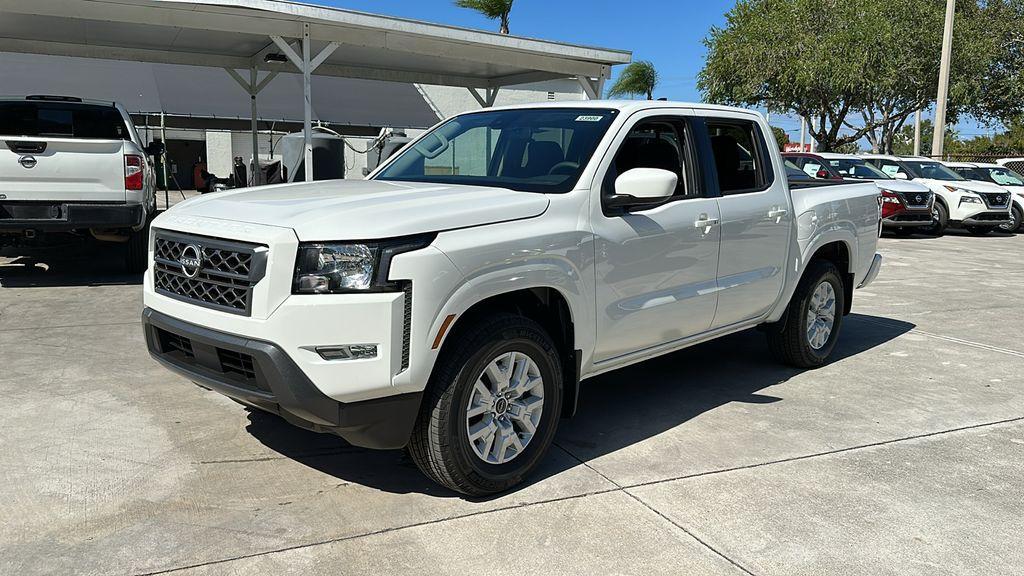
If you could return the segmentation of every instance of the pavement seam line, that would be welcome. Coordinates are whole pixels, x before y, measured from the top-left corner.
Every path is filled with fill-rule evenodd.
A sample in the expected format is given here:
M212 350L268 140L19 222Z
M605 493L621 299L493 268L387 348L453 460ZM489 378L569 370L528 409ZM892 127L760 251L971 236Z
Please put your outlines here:
M35 331L60 329L79 328L86 328L118 326L140 325L142 321L131 321L129 322L97 323L92 323L72 325L49 326L35 327L0 328L0 332L9 332L33 330Z
M571 451L558 443L552 444L585 467L618 488L616 491L621 492L652 512L690 537L695 541L726 561L749 576L757 576L757 575L694 534L683 526L648 504L615 481L593 467L587 462L580 458Z
M918 329L916 327L909 330L907 333L911 333L977 348L1013 356L1020 358L1024 358L1024 352L958 338L930 332ZM901 328L897 324L878 319L858 318L858 320L882 326L893 328Z
M907 436L810 454L733 467L638 483L624 486L624 490L661 484L680 480L684 480L768 466L817 458L865 449L890 445L910 441L934 437L971 430L1020 422L1024 421L1024 416L995 421L970 425L950 429Z
M619 487L601 490L596 490L579 494L547 499L534 502L527 502L486 510L482 510L399 526L384 528L363 533L288 546L193 564L144 572L137 572L132 576L155 576L237 561L267 555L314 547L353 540L390 533L407 529L421 527L500 512L559 502L568 501L620 491Z

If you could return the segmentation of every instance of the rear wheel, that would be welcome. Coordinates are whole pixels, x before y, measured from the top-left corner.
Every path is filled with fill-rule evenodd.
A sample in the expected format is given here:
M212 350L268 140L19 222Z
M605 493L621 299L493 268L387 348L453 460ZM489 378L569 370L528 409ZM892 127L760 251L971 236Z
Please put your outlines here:
M562 391L562 370L556 348L550 336L534 321L511 314L498 314L453 335L435 369L409 444L409 453L422 472L443 486L471 496L485 496L504 491L520 483L539 465L552 442L561 411Z
M845 292L842 278L838 269L832 262L817 259L811 263L800 282L786 311L785 317L777 325L768 327L767 334L769 346L775 356L787 364L801 368L814 368L822 365L828 360L837 340L845 308Z
M128 239L125 245L125 267L128 272L133 273L140 273L145 271L148 266L148 242L151 218L147 217L146 223L140 231L130 231Z
M1024 222L1024 213L1018 205L1014 204L1011 209L1011 223L1000 225L999 229L1004 232L1011 233L1015 233L1020 231Z

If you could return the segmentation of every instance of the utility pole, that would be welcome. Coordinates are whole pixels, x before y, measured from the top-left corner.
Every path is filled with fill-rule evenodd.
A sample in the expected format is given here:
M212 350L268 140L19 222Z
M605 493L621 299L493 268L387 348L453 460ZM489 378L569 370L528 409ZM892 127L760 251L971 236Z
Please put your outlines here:
M915 112L914 127L914 141L913 156L920 156L921 152L921 110L919 109Z
M800 145L799 151L804 153L804 148L806 132L806 118L803 116L801 116L801 125L800 138L799 147Z
M949 79L955 4L955 0L947 0L943 39L943 44L940 65L940 71L935 115L934 130L931 156L941 158L944 151L944 141Z

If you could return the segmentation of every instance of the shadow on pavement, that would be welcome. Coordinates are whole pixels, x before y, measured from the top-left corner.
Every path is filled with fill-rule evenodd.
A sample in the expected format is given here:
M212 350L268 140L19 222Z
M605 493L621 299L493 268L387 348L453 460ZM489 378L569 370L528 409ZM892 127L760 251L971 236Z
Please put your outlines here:
M54 246L7 248L0 250L0 287L13 288L118 285L142 285L142 274L127 273L124 269L124 251L121 245L100 243L84 238L72 237L66 241Z
M782 365L770 356L763 334L755 330L748 330L590 379L583 384L578 413L572 420L562 420L555 442L565 450L551 449L541 469L530 478L527 486L580 464L564 452L584 462L624 448L676 427L701 414L732 402L767 404L783 400L759 391L783 383L802 371ZM415 492L447 497L459 496L427 480L402 451L383 452L353 447L334 436L310 432L291 426L278 417L253 410L247 430L264 445L282 455L342 480L396 493ZM832 362L868 351L914 329L913 323L852 313L846 317Z

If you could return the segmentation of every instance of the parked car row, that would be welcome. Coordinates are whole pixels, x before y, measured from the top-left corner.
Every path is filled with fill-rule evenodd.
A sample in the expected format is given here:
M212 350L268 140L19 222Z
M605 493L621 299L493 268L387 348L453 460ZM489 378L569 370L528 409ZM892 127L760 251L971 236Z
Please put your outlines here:
M940 235L948 228L961 228L973 234L984 235L996 230L1007 232L1020 232L1024 221L1024 177L1007 166L995 163L942 162L924 157L901 157L890 155L858 155L796 152L783 154L787 161L801 173L795 177L790 169L790 180L801 181L806 178L822 181L874 181L881 193L883 228L897 234L909 233L914 231Z

